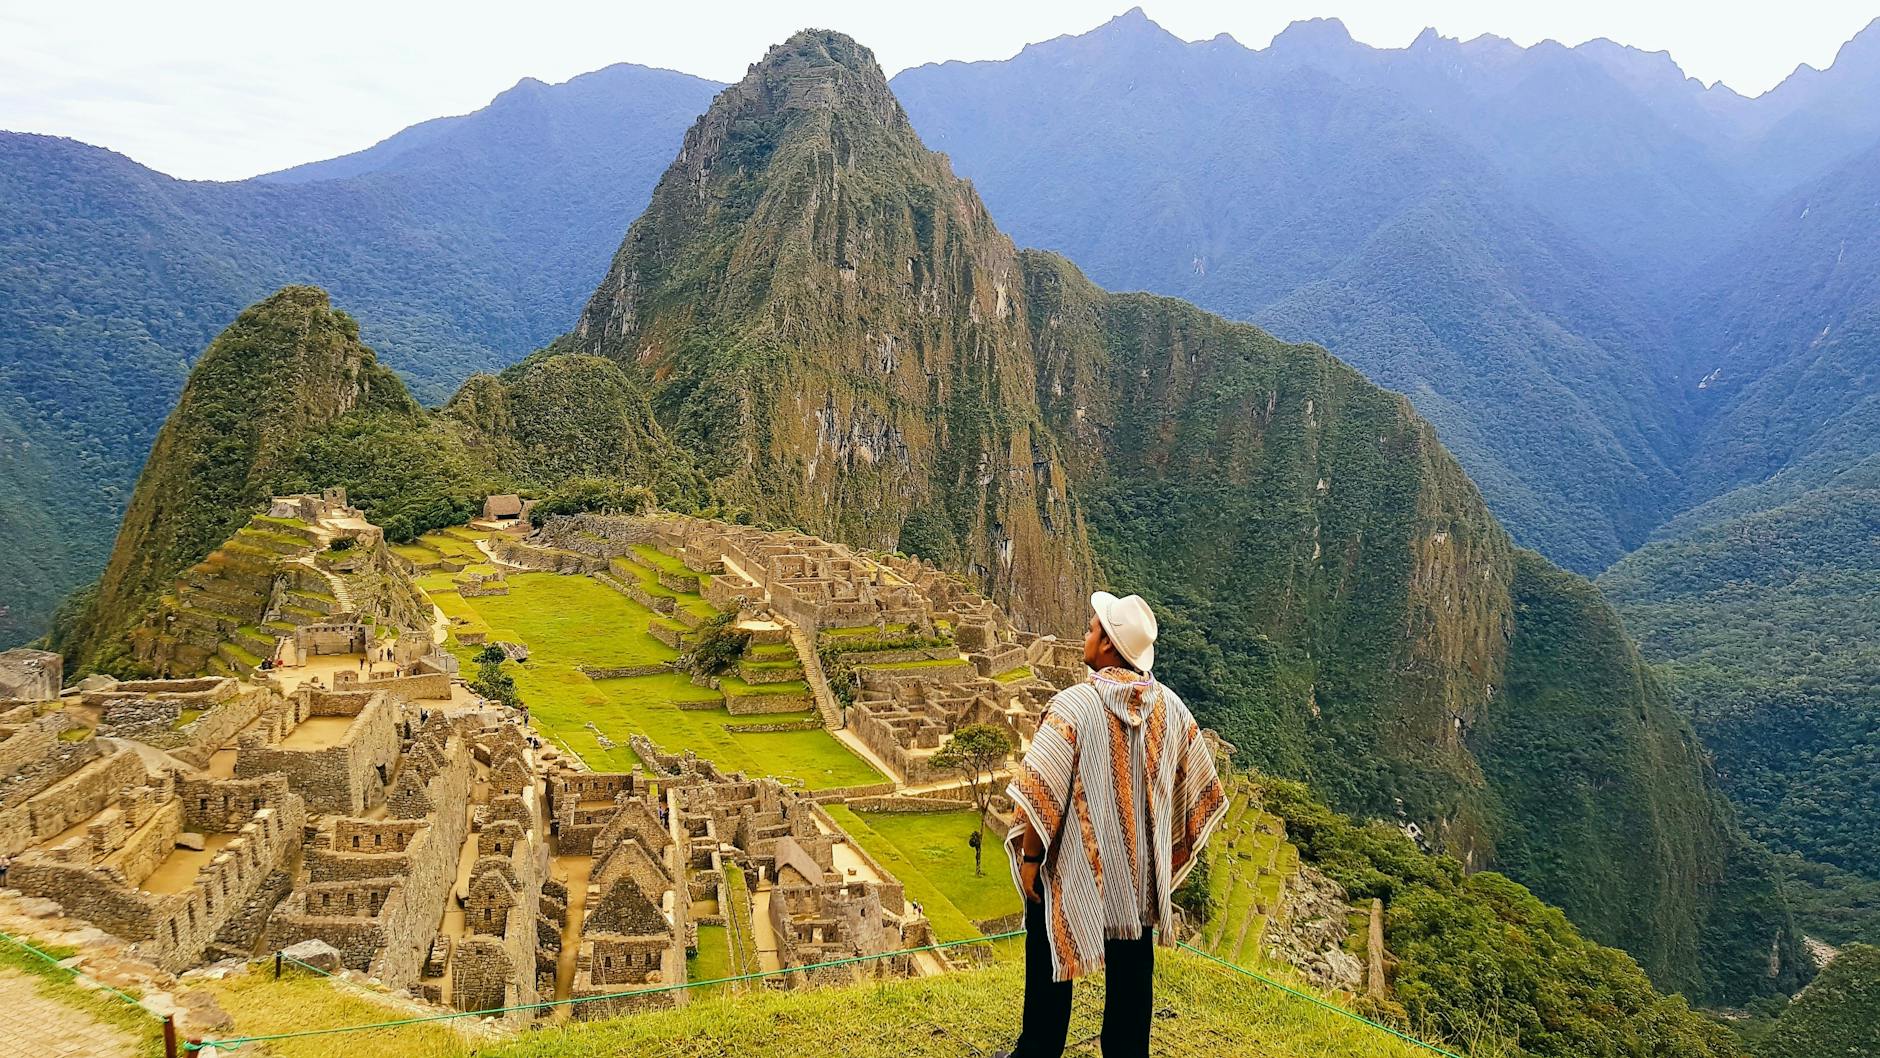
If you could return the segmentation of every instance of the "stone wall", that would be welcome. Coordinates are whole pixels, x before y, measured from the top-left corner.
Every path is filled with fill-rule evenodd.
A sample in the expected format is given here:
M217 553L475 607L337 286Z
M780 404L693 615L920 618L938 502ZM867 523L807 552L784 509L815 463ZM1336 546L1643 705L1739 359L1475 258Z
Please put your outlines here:
M741 694L725 691L724 705L727 712L735 716L796 712L813 708L813 703L809 694L800 692L777 692Z
M0 652L0 700L15 700L33 702L52 701L58 698L62 682L62 657L56 653L26 648L14 648Z
M58 736L63 731L80 725L62 712L55 712L35 719L17 728L0 743L0 779L10 779L31 764L48 758L58 744Z
M122 845L104 859L102 866L115 869L136 884L141 884L176 848L177 840L183 831L181 806L173 799L164 804L129 835Z
M356 685L362 690L382 690L394 697L406 700L431 699L448 699L451 695L452 680L449 674L440 672L428 672L412 675L380 678L361 681Z
M73 755L83 763L20 804L0 808L0 854L12 855L53 837L98 813L123 791L145 784L147 774L139 757L127 748L102 755L91 743L80 743L81 750Z
M383 767L388 775L399 749L395 707L383 692L298 692L292 723L271 740L263 729L241 735L235 773L244 778L278 772L287 776L315 812L360 816L383 800L385 789L378 770ZM321 747L283 747L277 742L290 736L301 720L311 716L344 716L350 713L355 717L336 745Z
M11 870L8 880L27 893L59 901L69 915L82 918L134 942L137 953L173 973L198 963L215 937L243 908L272 872L298 849L305 822L301 799L283 789L279 792L284 811L265 808L240 828L235 837L201 870L191 888L178 893L160 895L143 892L118 867L64 862L37 856L22 857Z

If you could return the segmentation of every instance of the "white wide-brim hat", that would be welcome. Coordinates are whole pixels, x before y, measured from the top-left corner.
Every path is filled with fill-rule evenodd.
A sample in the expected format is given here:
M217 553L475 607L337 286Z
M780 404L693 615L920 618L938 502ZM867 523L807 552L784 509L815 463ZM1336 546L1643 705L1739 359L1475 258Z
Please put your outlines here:
M1120 599L1104 590L1091 594L1090 602L1101 626L1119 653L1139 671L1148 672L1154 664L1155 652L1154 646L1158 633L1158 623L1152 609L1140 596L1132 595Z

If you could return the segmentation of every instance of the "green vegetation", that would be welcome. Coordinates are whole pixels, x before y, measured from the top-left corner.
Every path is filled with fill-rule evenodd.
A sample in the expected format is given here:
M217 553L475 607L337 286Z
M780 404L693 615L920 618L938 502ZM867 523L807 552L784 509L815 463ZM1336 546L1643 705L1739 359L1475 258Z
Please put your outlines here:
M1758 1058L1873 1058L1880 1055L1880 948L1857 944L1846 949L1781 1013L1754 1051Z
M1342 885L1354 903L1381 897L1386 905L1386 945L1399 961L1393 980L1394 1002L1383 1011L1401 1017L1417 1034L1454 1041L1473 1051L1512 1046L1536 1058L1579 1058L1586 1055L1653 1055L1662 1058L1721 1058L1741 1054L1730 1033L1690 1010L1682 997L1661 994L1631 956L1585 939L1558 909L1545 905L1522 886L1495 872L1465 873L1456 860L1423 854L1397 829L1381 822L1358 824L1315 801L1301 783L1261 779L1261 805L1281 819L1304 860Z
M816 789L880 782L881 776L825 731L747 732L721 708L681 709L681 704L722 703L720 691L694 685L683 672L600 679L589 677L582 668L617 668L676 662L679 654L647 633L652 612L592 578L509 571L509 594L464 598L445 587L432 586L427 593L450 618L469 617L494 640L521 642L531 650L528 662L499 666L535 725L550 738L573 749L595 770L627 770L637 761L627 741L638 732L667 751L693 750L722 767L758 775L778 775ZM806 690L799 684L749 685L752 692ZM801 720L813 714L806 712L762 716L765 721ZM476 653L460 646L459 655L471 661Z
M990 802L996 791L996 774L1016 749L1014 739L1007 729L999 725L981 723L965 725L955 730L928 762L933 768L957 774L966 783L977 810L978 820L972 838L976 875L983 875L983 854L987 839L985 821L991 807Z
M737 617L736 613L723 613L706 619L697 629L687 651L676 662L684 671L701 676L717 675L736 665L749 643L750 633L737 630L734 626Z
M941 940L963 939L980 935L974 923L1020 913L1022 905L1001 851L994 855L995 869L983 874L976 873L968 840L979 825L978 813L968 810L926 813L856 812L843 805L829 805L831 814L856 842L905 885L909 898L921 904Z
M360 985L290 967L277 981L270 972L251 972L204 983L218 1005L234 1020L234 1033L270 1034L382 1022L413 1016L412 1008L387 997L382 1000ZM352 1058L461 1058L472 1050L458 1023L444 1022L268 1042L266 1052L282 1058L327 1058L335 1053L336 1041L343 1041L343 1053ZM156 1054L162 1054L160 1037Z
M602 511L631 514L643 513L654 505L654 497L650 490L640 486L630 486L619 482L590 477L577 477L558 483L530 509L529 520L538 528L553 516Z
M691 981L715 980L733 976L734 970L726 926L700 924L697 928L697 953L689 956L687 962L687 979Z
M1880 490L1820 490L1768 510L1725 518L1639 550L1601 577L1601 586L1622 610L1648 656L1664 659L1672 693L1716 757L1723 787L1740 806L1751 834L1796 860L1790 870L1803 880L1795 897L1805 927L1833 943L1880 937L1880 830L1880 582Z
M391 419L414 417L419 411L396 376L360 342L357 321L332 308L324 291L309 287L289 287L242 313L202 354L173 413L157 436L96 593L79 601L53 633L53 644L77 670L104 669L129 674L138 670L127 648L131 628L174 577L229 539L266 502L273 480L290 472L299 446L352 407L361 416Z

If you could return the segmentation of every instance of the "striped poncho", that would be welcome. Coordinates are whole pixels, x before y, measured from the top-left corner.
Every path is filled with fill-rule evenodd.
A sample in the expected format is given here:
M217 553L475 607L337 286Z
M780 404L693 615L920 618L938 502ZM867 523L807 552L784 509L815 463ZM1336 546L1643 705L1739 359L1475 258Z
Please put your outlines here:
M1198 726L1180 697L1150 677L1119 669L1107 669L1054 696L1006 792L1046 845L1041 877L1055 980L1070 980L1102 966L1106 938L1135 938L1152 925L1165 945L1175 941L1171 895L1193 865L1197 853L1227 811L1226 795ZM1019 879L1024 822L1006 836L1015 882Z

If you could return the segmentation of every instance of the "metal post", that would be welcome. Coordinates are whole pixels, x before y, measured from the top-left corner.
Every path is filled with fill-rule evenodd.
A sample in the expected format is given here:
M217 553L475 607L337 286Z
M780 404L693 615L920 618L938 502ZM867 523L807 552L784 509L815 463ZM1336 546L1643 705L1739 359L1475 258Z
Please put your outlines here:
M282 969L283 957L281 953L277 951L274 960L274 976L277 980L281 977Z
M164 1019L164 1044L165 1058L178 1058L177 1037L175 1024L173 1015L166 1015Z

